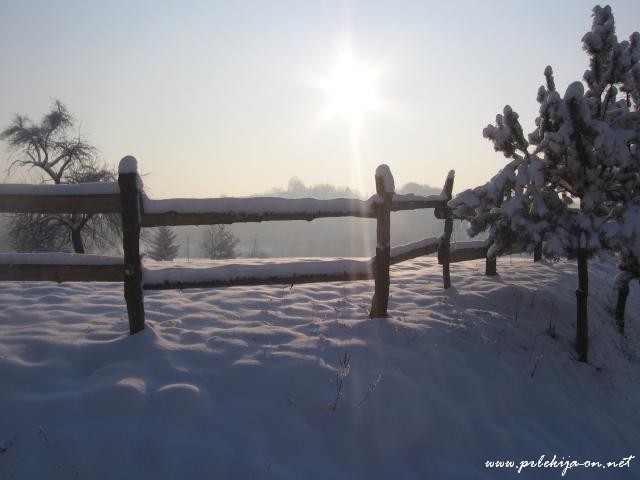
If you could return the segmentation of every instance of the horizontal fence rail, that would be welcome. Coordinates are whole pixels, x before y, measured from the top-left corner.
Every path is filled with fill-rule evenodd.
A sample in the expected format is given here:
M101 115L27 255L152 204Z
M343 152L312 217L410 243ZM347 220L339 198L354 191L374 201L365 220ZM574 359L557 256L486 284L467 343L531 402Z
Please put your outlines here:
M93 214L98 213L121 213L120 191L117 182L93 182L84 184L70 185L33 185L11 184L0 184L0 213L34 213L49 214L66 213L70 214L79 213Z
M42 264L40 265L0 265L0 281L51 281L59 283L64 282L122 282L124 277L124 269L123 265L100 266L88 265L50 265Z
M224 224L271 221L302 220L310 221L318 218L343 217L375 218L373 202L353 199L330 199L326 200L308 199L293 199L262 197L250 198L188 199L156 200L145 198L143 202L142 227L160 226Z
M358 260L354 259L302 259L285 262L243 262L239 263L223 262L219 265L196 268L187 268L173 267L157 269L145 268L143 276L143 289L148 290L180 289L195 288L281 284L292 285L308 283L362 280L368 280L373 279L373 261L369 259Z
M224 261L218 265L187 268L179 267L157 268L143 268L143 290L159 290L258 285L279 284L294 285L308 283L367 280L374 279L374 271L375 257L368 259L357 260L350 258L326 259L293 259L288 262L273 262L267 261L238 263L231 261ZM392 248L390 254L390 265L436 252L439 244L438 237Z
M488 247L487 243L484 241L469 241L465 242L459 242L451 245L449 261L453 263L475 260L481 259L485 259L487 255Z
M120 161L118 182L106 182L71 185L0 185L0 213L78 214L108 213L121 215L123 235L123 257L55 253L17 254L0 254L0 281L74 281L123 282L131 334L144 329L144 303L143 290L156 290L277 284L294 284L374 279L375 283L370 317L383 317L387 315L390 282L389 267L400 262L436 253L443 268L443 281L445 289L451 287L449 263L486 258L489 272L488 245L483 241L451 243L453 215L447 204L452 197L454 171L449 172L441 194L426 196L396 194L393 177L387 165L379 166L375 174L376 194L367 200L349 199L289 199L272 197L192 199L149 199L144 193L135 158L127 156ZM270 221L311 220L331 217L356 217L377 219L376 256L363 259L302 259L285 262L227 262L202 268L143 268L140 252L140 231L142 227L220 224ZM433 209L436 217L445 221L444 232L440 237L429 238L405 245L391 247L390 213L416 209Z
M354 199L331 199L323 200L307 198L303 199L290 199L275 197L201 199L178 199L156 200L143 198L142 227L190 225L226 224L251 222L303 220L308 221L321 218L344 217L376 218L376 207L379 196L375 195L366 201ZM394 195L391 205L391 211L397 211L444 207L447 200L439 195L422 196L410 195Z
M390 251L390 264L393 265L405 261L420 257L429 255L437 252L440 244L440 239L434 237L400 246L392 247Z

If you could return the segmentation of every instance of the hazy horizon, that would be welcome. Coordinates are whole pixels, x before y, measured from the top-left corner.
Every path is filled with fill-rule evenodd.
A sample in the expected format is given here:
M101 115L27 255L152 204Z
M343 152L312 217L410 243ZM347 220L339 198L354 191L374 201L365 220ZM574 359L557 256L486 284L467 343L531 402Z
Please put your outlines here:
M158 198L177 197L243 196L285 187L292 176L309 185L326 183L350 188L366 196L374 190L373 174L378 163L388 163L399 185L414 182L440 187L449 169L456 169L455 192L484 183L506 162L482 136L482 130L507 103L520 113L525 131L531 131L537 109L536 94L545 65L553 65L559 90L581 77L588 64L580 40L591 24L592 1L575 0L564 2L451 2L443 5L430 2L318 2L168 3L147 2L98 4L82 2L4 1L0 18L0 47L4 64L0 104L0 127L4 128L18 112L39 121L54 99L60 99L77 119L82 132L111 167L127 154L137 156L150 194ZM363 92L375 80L355 128L340 110L361 106L331 105L333 92L327 84L344 51L350 51L363 78L354 88ZM613 1L618 38L626 38L640 26L640 9L634 1ZM0 167L7 164L6 144L1 145ZM29 179L24 170L11 177L12 182Z

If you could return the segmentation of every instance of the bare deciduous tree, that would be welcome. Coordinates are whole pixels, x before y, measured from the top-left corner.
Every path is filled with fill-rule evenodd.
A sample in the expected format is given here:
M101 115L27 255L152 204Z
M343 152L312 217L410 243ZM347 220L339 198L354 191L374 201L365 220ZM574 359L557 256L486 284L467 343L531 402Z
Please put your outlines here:
M17 169L35 170L38 175L38 181L43 183L66 184L107 181L115 180L115 174L107 169L98 159L96 148L85 141L79 131L74 133L75 121L62 102L55 100L51 109L37 125L25 116L17 114L11 123L0 134L0 139L7 141L14 157L9 166L9 175ZM17 251L47 251L64 249L71 246L76 253L84 253L86 245L95 248L103 248L114 245L114 240L119 232L120 224L118 216L95 214L46 215L34 214L19 214L12 217L8 226L9 240Z

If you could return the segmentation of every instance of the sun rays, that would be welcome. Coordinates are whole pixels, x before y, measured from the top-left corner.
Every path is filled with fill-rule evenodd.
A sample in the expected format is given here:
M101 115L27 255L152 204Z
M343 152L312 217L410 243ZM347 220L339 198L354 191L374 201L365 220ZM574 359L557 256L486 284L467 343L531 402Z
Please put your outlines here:
M372 111L381 109L383 105L379 92L379 85L381 74L380 69L363 62L355 56L351 49L345 49L338 57L337 61L332 65L326 73L318 79L316 84L319 89L325 93L327 102L326 106L322 112L323 118L327 120L339 119L347 122L353 132L357 132L363 128L365 115Z

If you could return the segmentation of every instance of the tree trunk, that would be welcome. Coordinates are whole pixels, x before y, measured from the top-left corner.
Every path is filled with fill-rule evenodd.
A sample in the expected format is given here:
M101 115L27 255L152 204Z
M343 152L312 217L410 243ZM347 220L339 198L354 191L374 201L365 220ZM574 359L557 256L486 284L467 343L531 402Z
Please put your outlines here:
M486 256L485 265L485 276L493 276L497 275L497 256L490 259ZM503 194L497 199L496 204L497 207L501 207L503 200L504 191Z
M537 244L534 250L533 257L533 261L535 262L539 262L542 258L542 243L538 243L540 244Z
M628 281L619 287L617 301L615 312L616 323L618 327L621 334L624 334L625 320L624 321L625 314L626 302L629 292L629 283Z
M588 253L584 250L579 250L577 254L578 272L578 289L576 290L577 308L576 339L575 345L578 356L578 360L582 362L587 362L588 356L588 319L587 310L588 288Z
M485 275L489 276L493 276L497 275L497 258L495 257L492 259L486 258L485 267Z
M86 252L85 251L81 234L81 229L72 229L71 232L71 237L74 250L75 253L83 254Z

